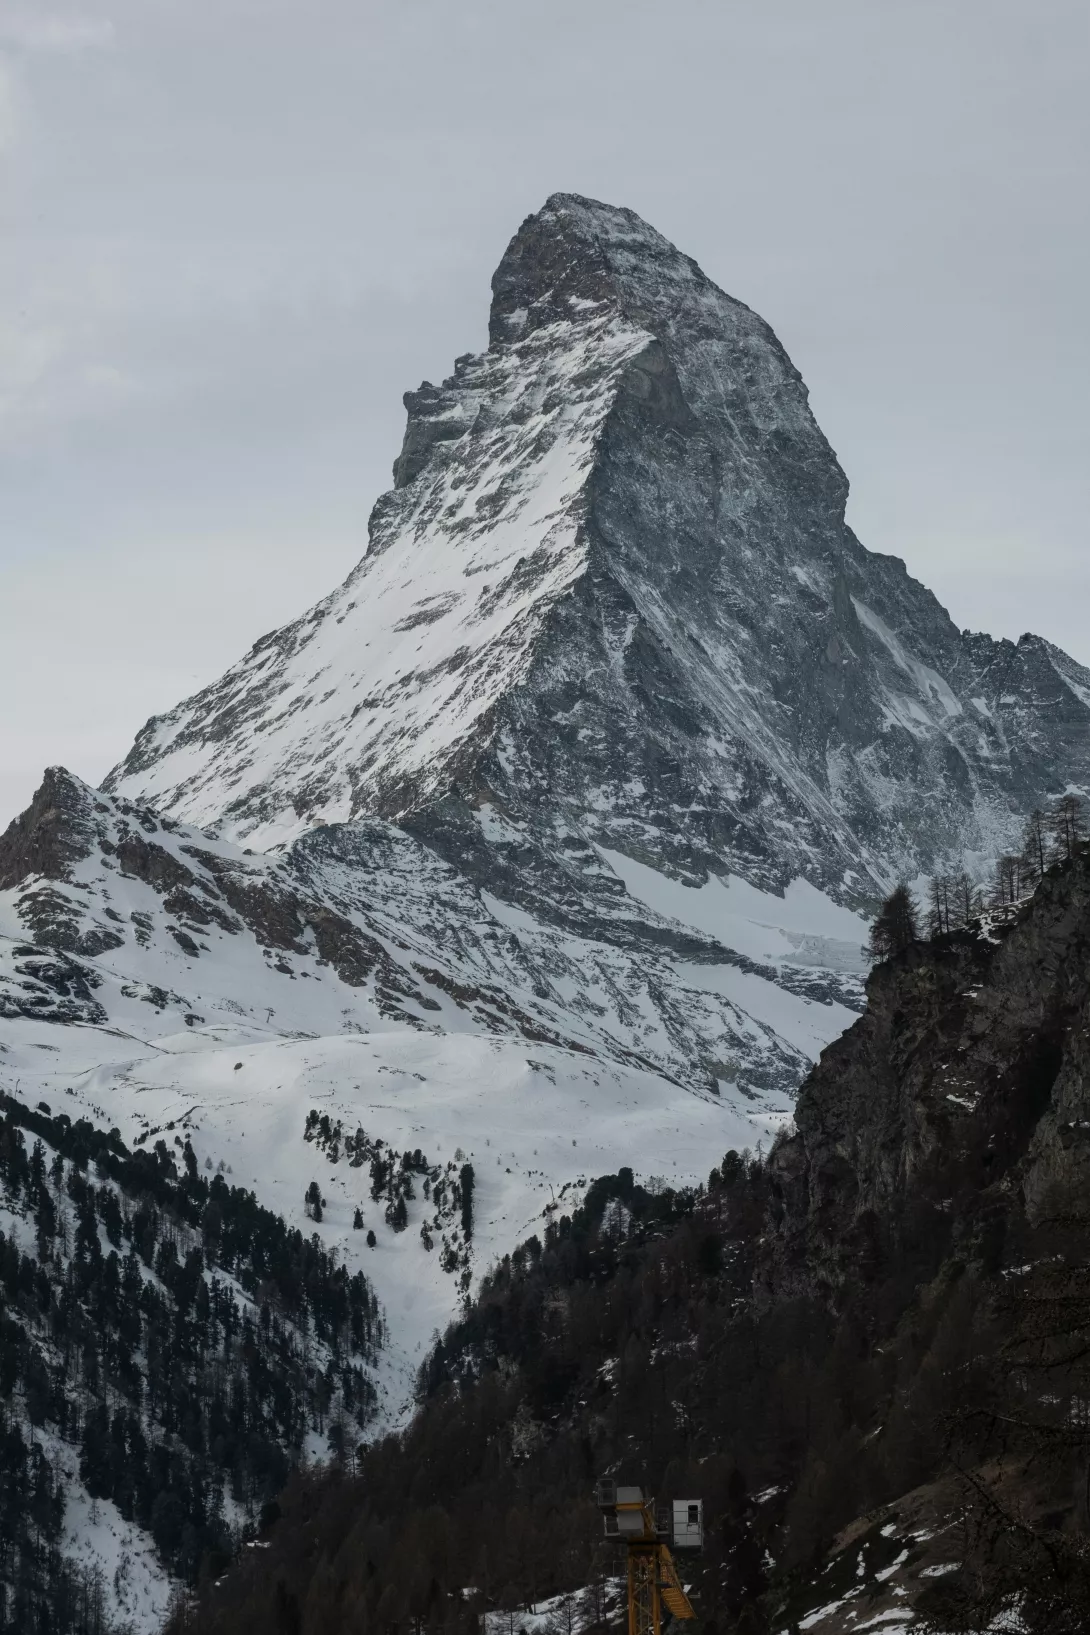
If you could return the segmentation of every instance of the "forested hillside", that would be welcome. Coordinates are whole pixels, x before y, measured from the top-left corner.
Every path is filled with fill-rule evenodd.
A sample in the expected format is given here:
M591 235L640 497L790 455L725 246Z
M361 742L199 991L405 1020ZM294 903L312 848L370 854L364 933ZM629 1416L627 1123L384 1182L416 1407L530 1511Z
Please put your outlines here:
M220 1174L202 1175L187 1137L159 1138L151 1151L128 1151L116 1135L3 1095L0 1107L0 1395L5 1409L0 1478L0 1629L7 1635L147 1627L166 1575L187 1583L224 1570L246 1528L280 1489L303 1448L340 1454L355 1446L374 1409L374 1388L366 1372L384 1333L378 1305L362 1274L349 1275L317 1242L303 1237ZM66 1487L69 1501L89 1499L92 1524L113 1522L117 1559L112 1583L101 1559L79 1565L66 1560ZM162 1571L158 1585L132 1556L133 1532L150 1534Z
M294 1635L472 1630L487 1608L528 1609L546 1597L581 1592L579 1621L592 1623L611 1564L589 1493L595 1477L612 1471L666 1496L703 1496L708 1524L706 1549L688 1570L702 1630L838 1634L868 1621L947 1631L983 1629L1016 1606L1026 1631L1077 1632L1090 1626L1087 1484L1090 1467L1090 1239L1084 1199L1090 1111L1083 1086L1090 1028L1090 857L1083 848L1044 872L1032 901L1003 917L910 943L871 975L867 1013L824 1058L801 1091L797 1122L765 1161L730 1152L698 1189L650 1194L626 1170L594 1183L582 1208L550 1223L499 1266L420 1371L421 1411L409 1430L364 1452L358 1467L293 1476L260 1552L176 1614L171 1630Z

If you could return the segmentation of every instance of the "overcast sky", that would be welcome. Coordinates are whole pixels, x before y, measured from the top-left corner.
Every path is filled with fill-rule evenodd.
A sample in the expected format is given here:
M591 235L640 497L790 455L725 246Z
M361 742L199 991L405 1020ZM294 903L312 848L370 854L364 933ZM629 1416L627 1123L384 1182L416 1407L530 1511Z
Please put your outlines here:
M27 802L44 765L59 761L94 782L123 754L142 721L214 677L259 636L330 589L363 553L370 503L386 485L403 429L402 391L450 372L454 355L485 345L490 274L519 221L559 188L634 207L772 324L809 383L814 408L853 484L848 517L866 545L901 555L965 625L1012 637L1033 628L1090 664L1088 494L1090 6L1080 0L111 0L54 9L51 0L0 0L0 826Z

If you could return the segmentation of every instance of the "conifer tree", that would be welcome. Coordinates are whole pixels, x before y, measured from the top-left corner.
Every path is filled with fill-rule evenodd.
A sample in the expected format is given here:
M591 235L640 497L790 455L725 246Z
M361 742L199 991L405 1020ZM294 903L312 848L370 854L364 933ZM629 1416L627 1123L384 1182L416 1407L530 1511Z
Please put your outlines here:
M928 934L933 937L947 934L952 929L951 918L952 882L946 874L937 874L931 879L928 901Z
M1040 808L1035 808L1027 817L1023 833L1022 861L1025 877L1033 885L1042 878L1050 862L1050 824L1045 812Z
M997 860L993 888L993 902L995 907L1002 909L1013 907L1020 901L1024 893L1024 864L1021 855L1011 853L1003 855Z
M962 870L954 878L951 884L952 928L963 929L971 926L979 919L982 909L980 892L967 872Z
M1086 826L1084 804L1080 797L1073 793L1066 793L1054 802L1048 811L1048 824L1057 858L1068 861L1072 858L1079 843L1085 838Z
M471 1239L473 1227L473 1200L475 1177L472 1164L467 1162L462 1167L460 1173L461 1195L461 1220L464 1236L467 1242Z
M902 953L919 939L916 908L907 884L901 881L883 904L872 926L870 936L870 951L877 960L885 960Z

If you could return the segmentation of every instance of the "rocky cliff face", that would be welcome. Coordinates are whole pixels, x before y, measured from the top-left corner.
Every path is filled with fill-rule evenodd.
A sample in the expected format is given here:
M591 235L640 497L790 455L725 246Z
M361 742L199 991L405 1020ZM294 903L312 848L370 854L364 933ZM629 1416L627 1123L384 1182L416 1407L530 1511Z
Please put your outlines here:
M898 1260L926 1259L953 1242L978 1255L985 1239L1010 1232L1024 1215L1031 1226L1046 1213L1086 1214L1090 1169L1090 853L1084 851L1070 864L1052 869L1013 925L994 936L955 935L922 945L873 971L867 986L867 1011L825 1054L799 1091L795 1131L774 1148L770 1162L774 1201L761 1281L772 1293L818 1293L837 1302Z
M557 194L516 233L495 274L488 352L458 359L449 379L407 395L408 423L393 488L374 508L369 552L341 589L294 624L266 638L219 682L147 726L108 786L262 847L288 843L311 826L376 813L410 825L445 855L523 895L565 914L602 896L596 844L605 844L697 880L729 871L773 890L800 874L841 897L866 897L894 871L928 869L940 858L1007 845L1024 811L1052 791L1086 784L1090 759L1090 675L1038 637L1007 644L962 632L898 560L866 552L843 521L848 482L809 410L805 386L769 327L630 211Z

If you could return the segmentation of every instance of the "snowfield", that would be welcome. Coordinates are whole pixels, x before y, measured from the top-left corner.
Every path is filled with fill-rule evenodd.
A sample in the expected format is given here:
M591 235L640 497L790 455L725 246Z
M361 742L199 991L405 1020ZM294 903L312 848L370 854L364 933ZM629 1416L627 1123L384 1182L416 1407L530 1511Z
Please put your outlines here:
M383 1203L371 1200L367 1167L353 1168L343 1155L335 1165L303 1135L311 1108L404 1151L419 1148L432 1164L471 1162L476 1176L470 1260L473 1280L532 1232L541 1236L550 1215L572 1209L590 1180L626 1164L651 1184L680 1185L703 1179L727 1149L766 1146L777 1120L760 1113L751 1118L714 1094L684 1094L660 1076L564 1050L472 1035L388 1028L333 1037L290 1039L240 1028L160 1037L140 1051L135 1040L87 1025L61 1030L28 1021L9 1028L0 1062L0 1084L32 1104L43 1098L52 1108L117 1129L129 1146L151 1131L190 1138L202 1166L224 1164L232 1184L253 1188L263 1204L338 1251L350 1270L363 1269L385 1309L391 1338L377 1369L382 1408L377 1431L400 1425L411 1410L415 1372L430 1340L447 1325L467 1292L458 1273L441 1270L439 1244L426 1250L419 1229L435 1213L421 1197L408 1203L408 1229L398 1233L385 1223ZM316 1179L327 1205L320 1225L304 1213L304 1193ZM367 1229L375 1231L376 1246L367 1248ZM351 1225L357 1207L364 1229Z

